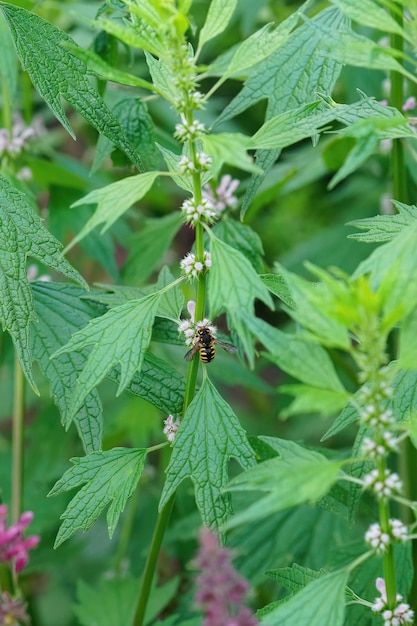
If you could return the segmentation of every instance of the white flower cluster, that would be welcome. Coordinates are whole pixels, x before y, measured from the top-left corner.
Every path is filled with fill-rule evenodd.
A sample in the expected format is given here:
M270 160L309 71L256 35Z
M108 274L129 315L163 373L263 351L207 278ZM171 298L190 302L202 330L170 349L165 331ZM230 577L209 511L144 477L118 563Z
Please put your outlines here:
M204 124L194 119L192 123L188 123L184 115L181 115L182 122L176 125L174 135L178 140L182 142L191 141L196 139L206 132Z
M217 329L208 318L205 318L199 322L195 323L195 302L190 300L187 304L187 309L190 316L190 320L182 320L178 326L178 332L184 334L185 338L185 343L188 347L193 345L197 330L204 328L208 328L215 339L217 331Z
M391 425L393 422L393 413L391 409L387 409L381 412L378 407L370 403L361 408L360 413L360 418L363 424L374 427L376 427L380 425L387 426Z
M398 605L393 609L389 609L387 606L387 598L385 581L381 578L377 578L376 583L377 590L380 592L380 597L375 599L375 601L372 606L372 611L380 613L382 618L384 621L384 626L400 626L406 624L413 624L414 612L407 603L401 602L402 598L401 594L397 594L396 598Z
M372 489L372 490L378 498L390 497L396 492L401 492L403 485L401 480L397 473L391 472L388 469L384 470L384 475L382 479L378 470L375 469L363 477L363 484L365 489Z
M195 201L193 197L184 201L181 208L182 214L185 222L193 226L200 222L211 223L215 221L217 215L209 201L204 198L199 205Z
M373 523L369 528L365 534L365 540L379 555L385 551L392 541L404 542L408 540L408 531L407 526L397 519L389 519L389 531L384 533L378 523Z
M18 122L13 125L11 136L6 128L0 128L0 156L4 153L15 154L19 154L26 146L28 139L34 136L35 132L31 127L25 127L22 123Z
M202 109L205 103L203 94L198 91L191 91L185 96L179 96L175 97L174 104L176 110L181 113L189 109Z
M176 433L178 430L180 425L180 421L177 417L176 420L173 415L170 414L164 422L164 426L163 433L167 436L168 441L173 442L175 438Z
M398 451L398 441L391 432L385 430L382 434L378 442L368 437L365 437L362 443L361 448L362 455L374 460L386 456L389 451Z
M196 163L186 155L182 156L178 164L179 169L182 173L187 174L192 174L209 170L212 165L212 158L203 152L198 152L196 155Z
M227 207L236 208L239 199L233 195L240 183L240 181L232 178L228 173L221 178L219 186L213 191L212 187L208 184L204 185L202 195L204 199L208 200L215 211L219 214L223 212Z
M205 271L211 267L211 256L208 251L204 251L204 257L203 262L199 261L196 261L196 257L193 253L189 253L181 260L180 264L180 268L187 278L196 278L200 272Z

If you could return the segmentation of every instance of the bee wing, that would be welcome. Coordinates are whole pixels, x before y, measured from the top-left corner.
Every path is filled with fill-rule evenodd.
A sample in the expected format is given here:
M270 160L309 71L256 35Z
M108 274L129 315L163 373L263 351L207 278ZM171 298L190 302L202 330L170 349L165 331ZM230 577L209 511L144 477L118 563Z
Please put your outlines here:
M194 356L199 352L200 348L201 347L199 342L198 342L194 345L193 345L191 349L185 354L184 359L187 361L191 361Z
M227 352L233 354L237 352L237 348L233 345L216 339L215 343L219 345L221 347Z

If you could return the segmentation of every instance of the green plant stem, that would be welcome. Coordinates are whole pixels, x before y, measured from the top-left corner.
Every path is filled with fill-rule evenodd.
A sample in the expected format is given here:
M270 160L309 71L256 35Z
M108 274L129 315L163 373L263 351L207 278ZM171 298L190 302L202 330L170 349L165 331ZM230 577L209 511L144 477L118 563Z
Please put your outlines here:
M397 201L408 203L407 183L404 166L404 153L403 144L401 139L394 139L392 151L392 174L393 196ZM390 76L391 82L391 104L401 111L404 101L403 77L398 71L393 71ZM402 35L395 33L391 35L391 47L402 52L404 45ZM392 16L402 28L403 25L403 15L402 10L397 10L392 12ZM397 62L402 63L401 57L399 57Z
M150 591L160 549L165 532L169 521L175 498L174 493L160 512L158 516L152 539L151 545L145 566L139 598L134 620L134 626L143 626L147 604L149 597Z
M388 607L392 609L396 606L397 602L396 597L397 596L395 563L392 543L390 543L387 549L384 553L383 560L383 565L384 577L386 588L386 594ZM380 525L382 532L389 533L390 527L389 519L390 519L389 501L384 498L379 501L379 513ZM386 466L384 459L380 464L378 468L382 481L384 477Z
M417 457L416 450L410 439L406 439L401 446L400 457L400 475L403 477L404 491L407 498L412 501L417 501L417 484L415 478L417 474ZM417 616L417 539L412 540L411 556L413 565L414 576L409 594L409 600L410 606L414 611ZM412 515L409 507L403 506L404 513L403 520L409 523L412 521Z
M400 458L400 472L404 485L405 497L413 502L417 496L417 487L415 483L415 479L417 468L417 450L408 439L402 446ZM404 163L404 152L402 140L397 138L393 141L392 158L392 175L393 197L400 202L409 203L406 174ZM391 104L401 111L404 99L403 76L394 70L391 74ZM411 607L417 615L417 543L415 539L412 544L412 558L414 569L414 576L409 596ZM393 33L391 37L391 47L399 51L403 51L404 43L401 34ZM403 26L403 7L399 6L390 14L402 28ZM409 508L403 507L402 516L405 521L410 522L411 518ZM402 63L401 56L397 61Z
M15 353L14 378L13 418L12 432L12 472L11 495L11 517L12 523L16 523L21 513L22 503L22 497L23 455L24 413L25 413L24 390L24 376L17 356Z
M160 549L172 510L176 494L173 494L163 509L159 513L145 567L133 626L143 626L148 599ZM189 365L184 399L183 410L184 415L195 394L199 365L199 360L196 354ZM197 281L196 298L196 303L194 319L196 322L204 318L206 299L206 275L201 273ZM202 224L197 224L195 241L196 253L196 259L202 262L204 258L204 230ZM201 176L197 172L193 177L193 193L195 202L200 204L202 196ZM191 142L190 149L192 160L197 164L196 146ZM192 120L191 113L188 117L189 124Z

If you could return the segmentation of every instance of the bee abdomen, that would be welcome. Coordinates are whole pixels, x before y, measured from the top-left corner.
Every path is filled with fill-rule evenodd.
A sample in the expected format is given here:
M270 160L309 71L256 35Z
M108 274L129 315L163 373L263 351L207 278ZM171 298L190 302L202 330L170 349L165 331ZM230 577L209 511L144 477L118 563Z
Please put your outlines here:
M208 363L212 361L214 359L215 355L215 347L214 343L211 345L202 347L200 350L200 359L202 363Z

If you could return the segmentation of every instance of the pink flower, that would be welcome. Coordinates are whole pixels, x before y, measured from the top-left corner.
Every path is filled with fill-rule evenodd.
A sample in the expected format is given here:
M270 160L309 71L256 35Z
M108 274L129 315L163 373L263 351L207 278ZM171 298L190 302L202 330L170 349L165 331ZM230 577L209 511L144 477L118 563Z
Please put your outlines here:
M411 96L406 99L402 107L402 109L404 112L412 110L416 107L416 98L413 96Z
M164 426L163 433L167 436L168 441L173 442L175 438L176 433L179 429L180 423L179 418L175 419L173 415L170 414L164 422Z
M238 198L234 194L241 181L232 178L228 173L221 178L221 180L219 185L214 192L209 184L204 185L203 191L202 195L204 199L208 201L217 214L222 213L227 207L236 208L238 202Z
M29 559L28 551L39 543L40 537L33 535L24 540L23 532L31 522L33 518L33 513L29 511L23 513L17 523L7 528L7 505L0 505L0 562L6 563L9 562L13 563L16 573L21 572L27 564Z
M256 626L258 621L250 609L243 604L249 589L249 584L234 568L231 562L231 551L219 545L217 535L208 528L202 528L199 539L200 547L196 558L192 564L202 572L196 577L197 590L195 596L195 601L204 612L205 616L202 626Z
M7 591L0 594L0 624L5 625L9 624L12 625L17 623L17 620L25 622L29 622L29 618L26 612L25 605L21 599L13 599Z

